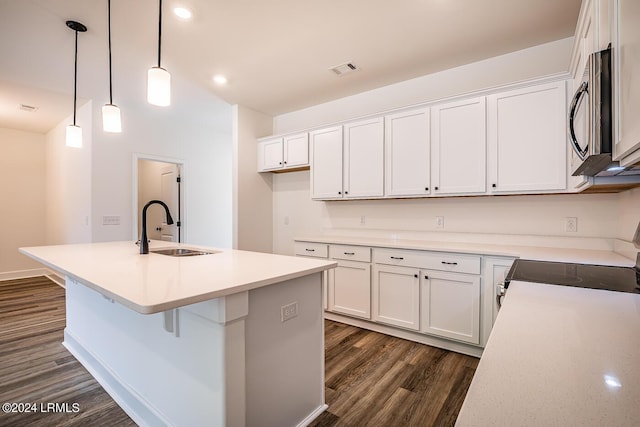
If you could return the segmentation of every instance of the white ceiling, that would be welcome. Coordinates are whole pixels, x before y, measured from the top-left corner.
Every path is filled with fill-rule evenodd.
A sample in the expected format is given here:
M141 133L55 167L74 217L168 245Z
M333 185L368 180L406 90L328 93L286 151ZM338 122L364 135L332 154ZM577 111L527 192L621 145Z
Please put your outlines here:
M193 114L194 106L204 102L240 104L273 116L419 76L573 35L581 0L183 0L164 0L163 24L162 65L171 72L174 81L173 94L176 103ZM82 22L89 30L79 38L78 96L104 104L108 99L107 49L107 0L0 0L0 126L44 133L72 113L74 33L64 25L69 18ZM157 52L157 0L112 0L112 19L114 103L126 108L144 108L146 70L155 64ZM348 61L355 63L362 70L339 77L327 69ZM170 12L175 4L192 8L195 17L189 22L181 21ZM230 82L224 87L215 86L210 77L219 73L226 75ZM20 110L19 103L39 107L31 113Z

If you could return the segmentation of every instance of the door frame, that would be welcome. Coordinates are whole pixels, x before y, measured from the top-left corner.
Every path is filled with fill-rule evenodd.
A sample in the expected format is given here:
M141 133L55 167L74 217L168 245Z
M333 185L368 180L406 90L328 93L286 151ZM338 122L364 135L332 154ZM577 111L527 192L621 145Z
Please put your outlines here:
M139 238L138 221L138 183L138 164L139 160L145 160L168 163L174 164L178 165L179 171L179 176L181 177L180 200L180 215L175 215L175 219L181 217L181 225L180 230L182 243L187 241L187 228L185 220L187 212L186 206L187 194L187 189L184 183L187 169L185 160L181 159L154 155L143 153L133 153L133 171L132 180L133 184L132 197L132 237L136 242Z

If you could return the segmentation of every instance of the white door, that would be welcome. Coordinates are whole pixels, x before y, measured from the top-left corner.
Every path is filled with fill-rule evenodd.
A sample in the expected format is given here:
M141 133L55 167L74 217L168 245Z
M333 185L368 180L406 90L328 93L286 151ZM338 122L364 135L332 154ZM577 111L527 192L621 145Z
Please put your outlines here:
M489 188L492 193L527 192L562 190L566 188L567 179L566 94L566 82L562 81L494 94L488 97L488 108Z
M480 320L479 310L480 306L480 280L479 276L457 273L442 272L423 270L421 274L422 314L422 332L475 344L479 344Z
M329 310L331 311L367 319L371 318L371 263L344 261L338 261L338 265L335 269L330 270L329 291Z
M384 191L383 181L384 169L384 136L383 117L351 123L344 126L344 170L343 174L344 184L344 196L350 198L358 198L381 197Z
M434 106L431 110L432 118L431 122L432 136L431 140L432 156L432 178L433 194L439 195L460 194L477 194L486 192L486 120L485 97L480 97Z
M177 180L179 172L178 166L174 164L162 168L160 177L161 183L161 196L160 200L164 202L168 206L174 222L171 226L166 223L166 215L164 209L155 209L161 212L161 221L158 226L161 228L160 239L164 241L178 242L178 231L177 227L178 215L178 184Z
M429 109L419 109L385 116L385 195L390 196L421 196L430 194L430 135L429 128L430 122Z
M288 168L304 166L309 164L308 132L295 135L284 137L284 167Z
M419 270L411 268L374 264L373 285L373 320L391 325L419 331L420 325L420 299Z
M311 171L310 175L311 183L311 193L312 199L337 199L342 198L343 143L342 126L329 128L310 132L311 158Z

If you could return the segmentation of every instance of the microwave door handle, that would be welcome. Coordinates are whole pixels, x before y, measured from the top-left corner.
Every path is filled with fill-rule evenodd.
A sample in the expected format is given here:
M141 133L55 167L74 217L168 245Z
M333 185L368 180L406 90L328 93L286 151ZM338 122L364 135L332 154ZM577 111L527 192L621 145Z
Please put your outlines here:
M588 150L588 146L584 149L580 147L575 134L574 123L574 119L577 108L579 106L582 96L586 96L588 93L588 82L583 82L574 96L570 106L569 119L569 130L572 147L581 160L583 160L586 158Z

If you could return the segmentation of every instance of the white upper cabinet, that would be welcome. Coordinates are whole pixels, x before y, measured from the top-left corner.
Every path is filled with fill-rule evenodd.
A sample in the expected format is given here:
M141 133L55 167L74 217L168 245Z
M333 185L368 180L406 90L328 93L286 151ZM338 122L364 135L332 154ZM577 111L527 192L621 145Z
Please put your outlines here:
M311 171L310 175L311 183L311 193L312 199L337 199L342 198L342 191L343 184L342 180L343 166L343 135L342 125L310 132L311 158Z
M258 144L258 172L280 169L283 168L283 138L277 138L263 141Z
M384 136L383 117L350 123L344 126L344 172L343 179L344 197L351 198L367 198L383 196L384 188L384 165L383 161L384 153Z
M626 166L636 163L640 160L640 89L638 77L640 73L640 2L636 0L613 0L614 6L613 40L614 58L613 68L614 72L614 145L613 149L614 159L619 159L621 164Z
M258 172L263 172L274 171L297 168L308 166L309 160L308 133L303 133L276 138L263 140L258 143Z
M385 195L390 196L421 196L430 194L430 133L429 129L430 123L429 109L420 109L385 116Z
M471 99L433 106L431 110L431 128L432 180L433 194L439 195L486 193L486 119L485 96Z
M565 190L567 181L566 116L566 92L565 81L539 85L495 94L488 96L488 163L489 167L488 183L491 193L509 193Z

